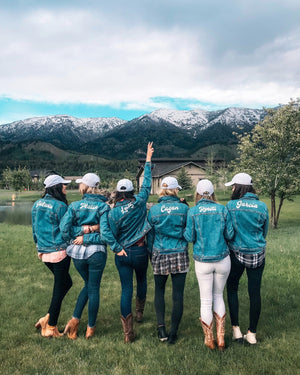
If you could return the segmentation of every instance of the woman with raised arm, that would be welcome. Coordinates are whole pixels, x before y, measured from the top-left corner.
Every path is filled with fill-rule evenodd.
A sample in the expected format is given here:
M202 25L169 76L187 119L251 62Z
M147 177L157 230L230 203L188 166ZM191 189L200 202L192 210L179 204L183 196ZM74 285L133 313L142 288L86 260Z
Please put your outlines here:
M88 300L88 323L85 336L88 339L93 336L96 328L96 320L99 308L100 296L99 292L102 275L106 264L107 254L107 248L106 244L101 238L99 227L107 226L107 215L110 209L106 198L99 189L100 178L95 174L91 173L87 173L80 179L75 180L79 185L79 190L82 196L81 200L70 204L67 212L63 218L60 225L62 236L66 242L70 244L67 249L67 253L73 260L74 265L84 281L84 286L79 295L77 301L72 317L68 322L65 328L64 332L71 339L76 339L79 324L84 307Z
M231 239L233 235L233 229L231 220L227 210L224 206L218 203L215 196L213 185L210 180L204 179L197 183L197 192L195 198L196 205L190 209L188 213L186 229L184 235L187 240L193 243L193 257L195 261L195 271L199 286L201 306L200 311L200 319L205 337L205 345L211 349L215 349L215 343L213 331L213 324L215 319L216 326L217 346L219 350L224 350L225 346L225 305L223 297L223 292L230 270L230 260L227 240Z
M161 183L161 188L160 197L157 204L151 207L149 211L148 220L152 228L148 235L148 248L151 255L151 261L153 268L155 284L155 297L154 301L157 319L157 328L159 340L162 342L166 341L170 344L175 344L177 340L177 333L183 312L183 305L184 289L186 277L189 267L188 244L183 235L186 223L186 219L188 210L188 205L182 202L178 196L178 193L181 188L178 183L177 179L173 177L165 177ZM165 286L170 273L172 281L172 294L173 304L171 318L171 329L168 335L165 326Z
M231 262L231 270L227 282L227 295L233 333L233 340L240 342L246 341L251 344L256 344L256 331L261 309L261 297L260 293L262 276L265 264L265 259L266 237L268 230L269 215L267 207L265 203L260 201L254 189L251 176L245 173L237 173L232 180L224 185L227 186L232 186L232 196L226 207L231 215L234 229L234 237L229 243ZM248 292L250 300L250 306L249 327L246 335L242 335L239 325L239 314L238 291L239 281L245 269L247 274L248 282Z
M143 314L146 297L147 287L148 252L145 243L145 236L150 229L149 223L147 221L147 212L146 205L151 189L151 159L154 151L151 141L148 145L143 182L139 193L135 196L132 181L125 179L120 180L117 185L114 208L109 212L108 217L109 226L116 240L114 244L109 246L115 253L115 263L118 270L122 288L121 297L121 318L124 334L124 339L125 343L133 341L135 337L133 329L133 319L131 306L132 302L133 288L133 272L135 272L137 285L136 298L136 321L141 322L143 318Z
M57 323L63 299L72 285L72 281L69 273L70 259L66 252L67 244L61 235L59 226L62 218L67 211L66 186L72 181L66 180L56 174L51 174L44 180L45 191L42 198L34 203L32 210L32 223L33 237L37 247L38 255L52 273L54 277L54 283L51 302L48 312L45 316L39 319L35 326L37 329L41 329L42 336L47 337L60 337L61 335L57 328Z

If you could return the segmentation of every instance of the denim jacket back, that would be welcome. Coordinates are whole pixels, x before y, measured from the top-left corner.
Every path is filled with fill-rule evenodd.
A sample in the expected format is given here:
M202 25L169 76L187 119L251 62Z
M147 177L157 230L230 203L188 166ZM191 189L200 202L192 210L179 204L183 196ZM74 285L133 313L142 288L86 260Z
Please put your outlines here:
M229 201L226 207L228 210L232 219L234 230L234 237L229 243L229 248L234 251L239 251L246 254L260 253L266 248L266 237L268 229L269 218L268 211L266 204L260 201L256 195L252 193L246 193L242 198Z
M229 253L227 240L231 239L234 233L231 219L225 206L208 199L200 199L194 207L190 208L187 217L187 223L184 235L186 240L193 243L193 258L198 261L205 262L213 262L223 260Z
M188 244L183 235L186 223L186 219L188 210L188 206L180 201L179 197L165 196L160 198L157 204L150 208L148 216L148 221L152 228L147 237L148 252L156 252L166 254L175 253L185 251L188 249Z
M83 234L83 225L93 225L100 224L102 217L107 215L111 208L106 204L107 198L98 194L85 194L80 201L77 201L70 204L66 213L61 221L60 226L61 233L63 238L66 242L70 243L78 236L83 235L83 245L88 246L88 245L97 244L104 245L105 243L101 237L101 224L100 227L100 233L96 232L87 234Z
M125 200L118 202L108 215L108 221L111 231L116 239L116 243L109 245L114 252L119 252L124 248L131 246L144 236L146 235L151 228L147 220L147 211L146 204L151 191L151 182L152 178L151 169L151 163L146 161L145 165L143 182L139 194L134 196L136 200Z
M32 229L34 242L36 243L38 252L47 253L67 249L67 244L62 237L59 226L62 218L67 210L67 205L48 194L44 198L35 202L32 208Z

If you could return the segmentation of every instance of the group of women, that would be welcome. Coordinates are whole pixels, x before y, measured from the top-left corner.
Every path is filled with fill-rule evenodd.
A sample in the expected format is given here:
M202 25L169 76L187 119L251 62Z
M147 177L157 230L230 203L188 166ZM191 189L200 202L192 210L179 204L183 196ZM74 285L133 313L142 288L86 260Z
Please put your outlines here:
M239 173L225 186L232 186L232 199L225 207L217 202L211 181L205 179L198 182L194 208L189 208L185 200L178 197L180 187L176 178L168 176L162 180L159 201L147 211L146 205L151 189L151 159L154 151L152 143L148 143L144 177L139 193L135 196L132 182L125 178L118 182L112 206L108 205L107 198L99 189L100 178L91 172L77 180L82 199L67 206L66 185L71 182L56 174L49 175L44 181L45 191L43 198L34 203L32 210L33 236L40 258L54 275L54 285L49 311L35 325L44 337L58 337L62 335L56 327L63 299L72 285L69 269L71 258L84 283L76 303L72 318L67 322L64 332L71 339L76 339L83 308L88 302L88 323L85 335L87 339L94 335L100 299L99 293L101 280L107 257L107 244L115 254L115 262L121 282L121 319L125 343L134 341L132 305L133 289L133 273L136 278L136 303L135 320L142 323L147 291L147 272L149 256L153 268L155 287L154 303L156 312L158 337L161 342L176 343L178 330L183 312L184 288L189 265L188 242L193 243L193 255L201 300L200 319L205 338L204 343L211 349L217 347L222 351L225 347L225 307L223 292L226 282L229 309L233 332L233 340L256 344L256 330L261 308L260 288L265 259L266 236L268 228L268 211L266 205L258 199L252 184L252 178L247 173ZM250 303L250 321L247 333L243 336L239 327L238 305L238 290L239 280L246 268ZM172 277L172 302L171 326L168 333L165 323L165 288L168 275ZM214 320L216 325L216 342L213 331Z

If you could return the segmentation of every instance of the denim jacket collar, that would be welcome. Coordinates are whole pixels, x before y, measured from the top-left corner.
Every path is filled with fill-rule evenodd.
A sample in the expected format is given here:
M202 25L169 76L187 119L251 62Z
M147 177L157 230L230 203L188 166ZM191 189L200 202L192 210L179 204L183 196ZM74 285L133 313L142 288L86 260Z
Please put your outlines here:
M202 204L208 204L212 203L216 204L217 203L212 200L204 198L200 199L197 203L197 205Z
M256 194L252 193L248 193L250 192L246 193L243 197L239 198L241 199L245 198L246 199L259 200L258 196Z
M44 198L41 199L49 199L58 200L55 198L51 195L47 193L44 197Z
M179 197L171 196L164 196L160 198L159 197L158 203L170 201L168 202L179 202L180 200L180 198Z
M125 200L119 201L115 204L115 208L116 207L120 206L125 205L131 202L133 202L136 200L127 199L123 199Z
M96 201L102 200L100 201L106 202L108 199L104 196L100 194L93 194L87 193L83 195L82 199L93 200L98 200Z

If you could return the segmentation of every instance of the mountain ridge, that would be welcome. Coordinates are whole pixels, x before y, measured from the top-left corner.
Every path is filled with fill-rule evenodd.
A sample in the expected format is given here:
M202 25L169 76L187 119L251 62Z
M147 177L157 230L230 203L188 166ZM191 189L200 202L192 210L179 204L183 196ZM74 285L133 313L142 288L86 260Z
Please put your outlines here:
M39 141L50 143L57 147L66 150L75 151L85 154L99 155L106 158L119 159L139 158L148 140L153 140L156 147L156 157L188 157L195 153L201 148L214 144L233 144L237 142L233 132L238 133L250 131L256 123L263 119L266 113L261 109L255 109L230 107L223 110L209 111L198 109L187 111L164 109L160 109L131 120L127 121L115 117L107 118L78 118L66 115L56 115L30 118L7 124L0 125L0 139L2 143L18 143Z

